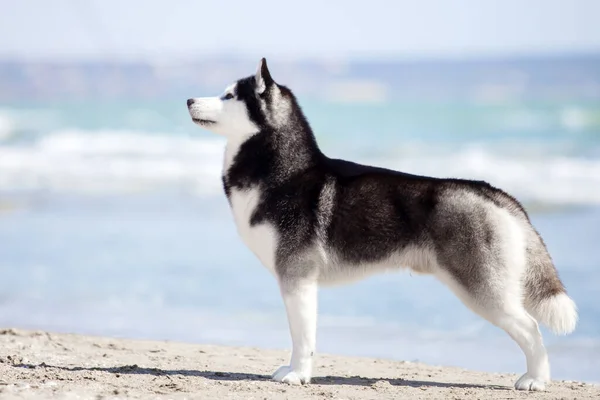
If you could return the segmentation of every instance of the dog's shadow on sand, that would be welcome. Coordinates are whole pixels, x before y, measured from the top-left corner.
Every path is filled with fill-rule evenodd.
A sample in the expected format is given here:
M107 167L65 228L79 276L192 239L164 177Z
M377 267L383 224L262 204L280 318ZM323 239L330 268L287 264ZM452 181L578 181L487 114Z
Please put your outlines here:
M42 363L37 365L33 364L19 364L14 366L17 367L30 369L43 368L55 369L72 372L89 371L97 371L111 373L116 375L129 374L133 375L140 374L158 376L184 376L201 377L207 379L218 381L271 381L271 375L252 374L235 372L213 371L183 370L168 370L156 368L146 368L135 365L128 365L116 367L74 367L56 366ZM400 378L369 378L357 376L350 377L330 376L320 376L311 378L311 385L338 385L371 386L380 381L387 382L394 386L423 387L454 388L474 388L496 390L513 390L505 386L476 384L454 383L415 380Z

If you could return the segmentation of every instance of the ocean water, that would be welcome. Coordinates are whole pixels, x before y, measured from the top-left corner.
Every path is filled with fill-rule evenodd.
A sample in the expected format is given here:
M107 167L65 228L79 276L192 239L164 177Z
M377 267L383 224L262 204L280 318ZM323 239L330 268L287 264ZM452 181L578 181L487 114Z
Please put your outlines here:
M0 325L106 335L287 348L290 340L283 306L275 281L238 239L219 180L224 141L191 124L183 101L90 102L0 105ZM544 237L566 287L579 306L581 319L577 332L565 337L554 336L542 327L550 355L554 378L600 381L600 103L581 101L567 104L557 101L488 104L467 102L431 103L338 104L307 100L302 102L323 150L329 155L421 174L483 179L516 195L529 209L534 224ZM321 289L318 351L409 360L493 371L524 373L526 360L508 335L468 311L446 288L432 278L404 273L382 274L350 285Z

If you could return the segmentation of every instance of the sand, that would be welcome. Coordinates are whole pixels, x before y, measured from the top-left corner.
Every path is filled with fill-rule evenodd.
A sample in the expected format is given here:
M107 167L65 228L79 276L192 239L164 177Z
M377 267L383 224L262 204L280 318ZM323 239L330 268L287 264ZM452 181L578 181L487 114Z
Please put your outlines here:
M148 341L8 329L0 330L0 398L114 399L119 398L154 399L364 399L519 399L585 399L600 398L600 387L584 383L560 381L552 382L545 392L528 393L516 391L511 387L517 376L509 374L494 374L464 370L459 368L431 366L419 363L317 354L313 383L302 386L294 386L270 381L269 375L289 358L287 351L190 344L162 341Z

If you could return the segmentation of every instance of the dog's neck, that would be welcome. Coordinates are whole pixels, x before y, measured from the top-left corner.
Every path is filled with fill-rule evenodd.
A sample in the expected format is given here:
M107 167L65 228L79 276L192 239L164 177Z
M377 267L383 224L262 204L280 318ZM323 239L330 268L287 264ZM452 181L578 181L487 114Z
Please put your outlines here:
M288 166L291 170L306 169L312 167L320 159L321 153L312 130L306 118L299 108L295 108L293 113L289 117L287 123L272 130L272 144L280 165L282 164Z
M229 193L229 188L236 187L243 189L259 183L267 181L271 184L281 184L289 179L299 175L312 168L322 159L322 154L319 149L312 131L305 118L301 114L291 116L289 122L276 128L267 127L252 135L242 140L228 140L223 169L223 179L226 192Z

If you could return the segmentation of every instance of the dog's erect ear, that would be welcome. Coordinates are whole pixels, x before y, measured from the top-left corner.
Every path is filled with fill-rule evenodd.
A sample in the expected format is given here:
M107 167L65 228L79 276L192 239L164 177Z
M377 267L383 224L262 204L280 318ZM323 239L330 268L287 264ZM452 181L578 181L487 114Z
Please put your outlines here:
M262 58L259 63L255 77L256 86L256 90L258 94L262 94L269 86L273 84L273 80L268 69L266 59Z

